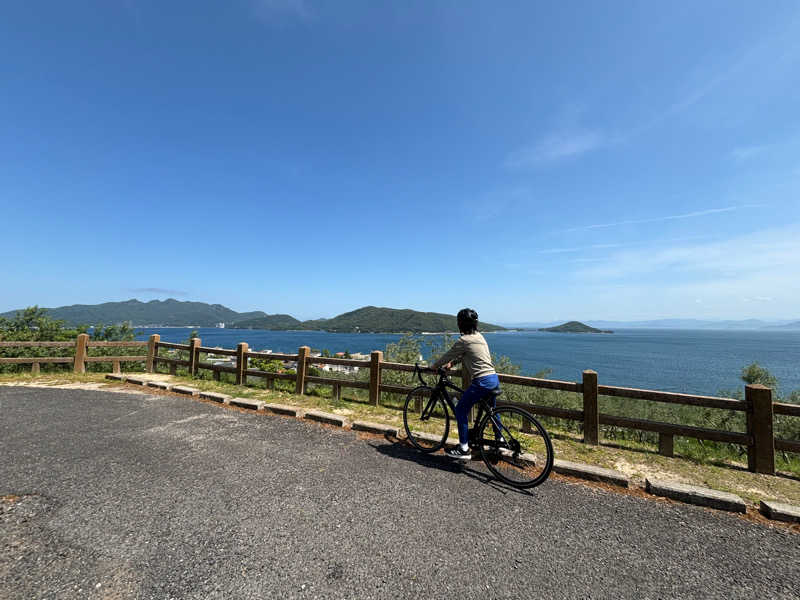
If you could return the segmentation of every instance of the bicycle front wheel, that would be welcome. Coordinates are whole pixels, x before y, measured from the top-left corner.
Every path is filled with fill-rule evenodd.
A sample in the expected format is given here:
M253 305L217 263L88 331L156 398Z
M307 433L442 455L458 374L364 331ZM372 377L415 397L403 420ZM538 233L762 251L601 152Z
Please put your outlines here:
M552 469L554 456L552 443L546 430L532 414L516 406L501 405L485 416L479 428L478 442L482 458L488 467L500 480L519 488L529 488L539 485L547 479Z
M428 453L435 452L444 446L449 433L450 419L446 404L439 394L432 388L428 386L420 386L411 391L406 398L403 415L406 434L409 441L419 450Z

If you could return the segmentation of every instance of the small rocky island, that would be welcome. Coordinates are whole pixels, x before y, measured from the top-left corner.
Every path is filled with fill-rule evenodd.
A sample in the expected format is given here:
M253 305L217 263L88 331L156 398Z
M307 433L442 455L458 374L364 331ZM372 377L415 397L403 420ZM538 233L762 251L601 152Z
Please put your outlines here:
M539 328L538 331L565 333L595 333L610 334L614 331L597 329L577 321L571 321L557 326L545 328Z

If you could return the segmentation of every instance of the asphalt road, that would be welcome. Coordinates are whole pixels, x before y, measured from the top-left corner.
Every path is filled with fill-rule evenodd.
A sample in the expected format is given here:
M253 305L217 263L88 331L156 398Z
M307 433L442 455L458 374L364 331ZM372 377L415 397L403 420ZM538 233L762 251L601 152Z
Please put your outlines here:
M800 598L800 535L696 507L674 505L554 480L527 494L489 482L477 464L462 471L443 457L428 457L382 438L360 439L356 434L280 417L248 414L184 398L75 390L0 387L0 496L18 496L0 501L0 597L5 598L459 598Z

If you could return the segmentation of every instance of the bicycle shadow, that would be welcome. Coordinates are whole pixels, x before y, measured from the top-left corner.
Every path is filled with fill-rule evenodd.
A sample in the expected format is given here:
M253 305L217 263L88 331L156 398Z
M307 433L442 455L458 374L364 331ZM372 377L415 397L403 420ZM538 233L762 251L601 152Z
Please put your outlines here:
M390 436L385 436L386 444L377 444L369 443L369 445L382 454L397 459L406 460L427 468L431 468L452 473L463 474L501 493L505 494L512 492L531 497L535 495L532 490L516 488L496 479L491 473L475 469L469 465L452 459L440 453L427 454L420 451L404 441ZM483 465L481 460L470 462L476 462Z

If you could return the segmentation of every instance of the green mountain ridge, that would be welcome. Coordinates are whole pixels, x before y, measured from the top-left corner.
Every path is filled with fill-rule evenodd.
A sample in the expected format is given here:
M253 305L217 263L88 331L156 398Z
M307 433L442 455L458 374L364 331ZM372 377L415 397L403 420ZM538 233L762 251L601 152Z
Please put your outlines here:
M395 309L382 307L366 306L337 316L330 319L318 319L301 322L297 320L289 329L318 330L343 333L386 333L409 332L413 333L432 332L457 332L458 328L455 316L439 313L414 311L410 309ZM268 319L261 318L232 323L231 328L270 328L263 326L269 323ZM496 325L480 322L479 329L483 331L496 331L505 329Z
M545 328L539 328L538 331L562 333L613 333L613 331L596 329L578 321L570 321L557 326Z
M83 325L114 324L129 321L138 326L150 325L169 326L213 326L220 322L230 322L237 320L266 316L263 311L239 313L222 305L188 301L180 301L171 298L164 300L155 300L144 302L135 299L119 302L110 302L94 305L72 305L46 309L51 317L64 321L71 326ZM0 317L13 317L17 311L0 314Z
M370 306L363 307L331 318L301 321L287 314L268 314L262 311L255 311L240 313L222 305L187 301L179 301L171 298L166 300L155 300L144 302L135 299L119 302L111 302L94 305L74 305L46 309L51 317L64 321L70 326L108 324L130 322L137 326L187 326L212 327L221 322L230 328L278 330L324 330L334 332L392 333L401 332L421 333L426 332L458 332L455 316L438 313ZM480 323L479 328L483 331L497 331L505 328L492 324ZM17 311L1 313L0 317L13 318Z
M231 328L244 329L284 330L289 330L302 329L302 322L288 314L277 314L269 315L267 314L263 316L238 320L226 326Z

